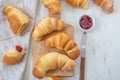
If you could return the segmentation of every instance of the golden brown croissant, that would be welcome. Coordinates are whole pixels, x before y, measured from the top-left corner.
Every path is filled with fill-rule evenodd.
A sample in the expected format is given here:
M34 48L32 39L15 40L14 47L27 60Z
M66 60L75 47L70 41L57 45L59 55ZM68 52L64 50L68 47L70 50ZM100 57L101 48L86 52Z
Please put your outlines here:
M80 7L84 9L87 9L89 5L89 4L88 0L66 0L68 3L75 7Z
M52 32L56 30L59 30L57 31L65 29L64 28L64 22L56 18L52 18L48 17L44 19L40 22L40 23L35 26L32 36L35 40L41 40L45 34L46 36L47 34Z
M12 65L17 63L21 61L25 53L25 52L20 45L16 45L16 48L11 49L5 53L4 57L3 58L3 63L6 65Z
M60 0L41 0L41 2L47 7L45 8L49 8L48 9L51 14L56 14L61 12L62 10L62 6L60 2Z
M95 3L102 8L104 12L112 13L114 9L114 1L112 0L94 0Z
M48 77L47 80L62 80L62 78L58 77L51 76L53 77Z
M47 71L53 70L57 70L60 69L64 71L69 71L73 70L75 66L75 62L73 60L66 56L62 54L55 52L50 52L52 53L47 53L47 54L43 56L39 59L38 60L35 66L34 67L33 71L33 75L38 78L42 78L46 75Z
M62 33L58 33L58 34L52 36L46 40L46 45L49 47L53 47L54 49L54 47L58 49L59 50L64 50L70 58L75 59L79 56L80 52L80 50L79 49L74 41L75 40L71 40L73 39L67 34L63 32Z
M15 6L9 5L4 8L4 13L6 16L9 22L10 26L12 30L15 35L19 36L22 30L27 26L30 21L26 14L18 8Z

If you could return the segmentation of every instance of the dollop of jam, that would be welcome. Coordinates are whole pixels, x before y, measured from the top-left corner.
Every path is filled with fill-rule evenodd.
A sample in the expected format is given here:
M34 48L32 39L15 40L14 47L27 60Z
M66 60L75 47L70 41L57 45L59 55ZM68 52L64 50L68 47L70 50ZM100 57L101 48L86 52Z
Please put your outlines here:
M22 51L22 47L20 45L16 45L16 49L19 53L20 52Z
M91 17L87 15L83 15L79 22L80 27L86 30L90 29L93 25L93 21Z

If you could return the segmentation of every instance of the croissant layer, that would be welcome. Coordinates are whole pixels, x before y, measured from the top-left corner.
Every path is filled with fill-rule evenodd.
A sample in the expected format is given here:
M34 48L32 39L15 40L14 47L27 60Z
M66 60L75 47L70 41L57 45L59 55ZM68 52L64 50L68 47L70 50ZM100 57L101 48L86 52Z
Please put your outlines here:
M62 78L53 76L49 77L48 76L47 80L62 80Z
M64 22L63 21L56 18L52 18L48 17L46 18L44 18L40 23L36 25L32 34L32 37L36 40L40 40L46 35L54 31L58 30L59 31L64 29Z
M41 0L41 1L49 11L49 13L54 15L55 14L60 13L62 10L62 6L59 0Z
M95 3L102 8L104 12L111 13L114 11L114 1L112 0L94 0Z
M75 63L73 60L66 56L62 54L55 52L50 52L52 53L47 53L47 54L43 56L39 59L34 67L33 71L33 75L38 78L42 78L46 75L47 71L54 70L58 70L59 69L63 71L70 71L74 69Z
M75 42L69 35L63 32L61 33L59 33L54 35L50 37L46 40L46 45L49 47L55 48L54 47L58 49L58 50L62 50L65 51L70 58L75 59L79 56L80 52L79 48L78 48L76 43Z
M6 52L4 56L3 57L3 63L6 65L13 65L19 63L22 59L25 53L25 52L20 46L21 45L17 45L17 47L19 47L19 51L14 48L13 48ZM21 52L20 50L21 48Z
M11 28L14 34L18 36L20 35L22 30L26 28L24 27L28 27L27 26L30 21L27 15L21 10L15 6L9 5L4 8L4 13L6 16L9 22Z
M89 4L88 0L66 0L69 4L75 7L80 7L84 9L87 9L89 5Z

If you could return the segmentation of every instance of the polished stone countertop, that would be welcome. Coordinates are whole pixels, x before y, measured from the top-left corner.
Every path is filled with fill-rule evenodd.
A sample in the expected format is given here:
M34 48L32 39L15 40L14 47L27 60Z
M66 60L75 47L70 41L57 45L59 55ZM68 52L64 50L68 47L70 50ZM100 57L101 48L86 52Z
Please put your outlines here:
M120 80L120 40L120 0L114 0L115 4L114 11L112 14L104 13L99 7L94 4L92 0L89 0L90 4L89 9L87 10L83 10L80 8L74 8L72 7L63 0L61 1L63 8L63 10L61 14L61 19L65 22L70 24L74 26L74 29L75 33L74 38L80 49L81 47L82 32L78 27L78 23L80 16L82 16L84 14L88 14L92 16L95 20L95 28L91 31L87 33L87 38L86 55L86 59L85 76L85 80ZM21 80L40 80L32 76L32 49L33 49L32 45L33 43L31 38L29 53L25 70L23 74L23 79ZM37 5L36 9L37 11L36 17L32 18L35 22L36 25L40 20L48 15L47 9L39 2ZM74 76L69 78L69 77L64 78L63 80L79 80L79 76L80 60L81 62L80 56L79 58L75 60L76 64L75 71L76 72ZM29 3L25 5L30 5L30 1ZM24 10L27 10L28 6L27 8ZM26 0L25 3L27 3L27 2ZM28 11L31 12L32 14L32 11ZM43 80L45 80L44 78Z

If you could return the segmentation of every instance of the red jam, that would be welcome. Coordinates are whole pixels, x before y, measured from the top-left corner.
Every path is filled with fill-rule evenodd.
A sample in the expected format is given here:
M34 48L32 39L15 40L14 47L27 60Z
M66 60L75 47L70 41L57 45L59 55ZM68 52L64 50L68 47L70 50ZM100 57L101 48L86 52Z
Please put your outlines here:
M91 17L87 15L83 15L79 22L79 24L81 27L82 28L86 30L90 29L93 25L93 21Z
M19 53L20 52L22 51L22 47L20 45L16 45L16 49Z

